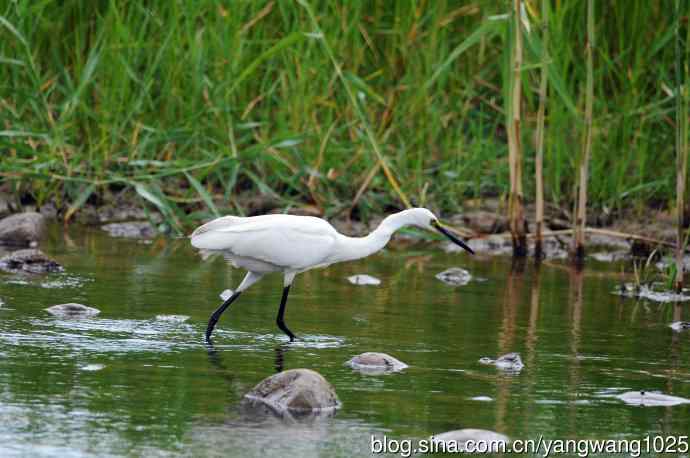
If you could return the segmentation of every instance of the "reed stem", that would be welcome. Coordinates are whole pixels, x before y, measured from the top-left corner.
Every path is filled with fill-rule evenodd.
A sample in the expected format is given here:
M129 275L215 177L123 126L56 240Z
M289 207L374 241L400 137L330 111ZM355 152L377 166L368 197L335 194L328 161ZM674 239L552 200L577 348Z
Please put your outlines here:
M544 197L543 166L545 111L547 99L548 81L548 50L549 28L548 0L542 0L542 56L539 91L539 106L537 114L536 149L535 167L536 203L536 223L535 258L540 259L542 254L544 215Z
M513 248L513 257L524 257L527 253L527 246L523 202L522 175L522 157L520 133L521 111L521 74L523 53L522 48L522 36L520 24L521 6L521 0L513 0L513 15L514 39L512 51L512 71L510 75L510 84L511 88L508 115L508 131L510 178L509 213L510 226Z
M681 18L680 0L676 0L676 15L677 19L676 26L675 55L676 97L676 159L677 163L676 204L677 227L676 250L676 273L674 287L677 292L681 292L684 284L684 240L685 236L684 223L685 193L687 174L688 152L688 60L683 58L683 51L681 33Z
M584 250L586 219L588 170L592 146L593 114L593 50L595 46L594 25L594 0L587 0L587 40L585 49L587 74L585 101L584 126L584 138L579 166L578 191L576 206L576 214L574 235L573 258L575 262L580 263L584 260L585 248Z

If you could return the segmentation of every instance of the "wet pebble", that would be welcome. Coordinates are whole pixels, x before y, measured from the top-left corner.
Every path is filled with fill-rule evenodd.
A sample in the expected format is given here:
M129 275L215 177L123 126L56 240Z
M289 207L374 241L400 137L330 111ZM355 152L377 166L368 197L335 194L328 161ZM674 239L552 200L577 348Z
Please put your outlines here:
M358 285L379 285L382 281L377 278L369 275L363 274L359 274L347 277L348 281L353 284Z
M499 212L493 212L481 210L464 212L458 219L456 216L455 220L470 228L476 232L483 234L499 233L507 230L507 219Z
M363 373L370 374L377 374L402 371L410 366L393 357L384 353L370 352L366 352L359 355L355 356L344 364Z
M690 322L684 321L678 321L669 325L673 330L678 332L686 330L690 330ZM1 305L1 300L0 303Z
M310 369L293 369L275 374L263 380L245 395L245 402L265 404L278 411L307 412L338 409L340 402L332 385L320 374Z
M176 323L182 323L188 320L190 316L182 315L156 315L156 320L160 321Z
M0 259L0 270L12 273L20 272L37 273L47 273L62 272L64 269L59 263L49 258L42 252L36 249L22 249L10 253Z
M143 239L156 237L156 229L149 222L143 221L137 221L135 222L112 223L101 226L104 231L108 232L110 236L115 237Z
M94 316L99 314L101 310L76 303L67 303L65 304L58 304L45 309L46 311L55 316L65 318L73 318Z
M432 442L440 446L445 446L445 451L450 452L456 452L473 451L479 453L496 453L501 451L509 441L508 436L493 431L480 429L469 429L464 429L445 432L433 436ZM473 440L472 449L466 449L468 442Z
M667 395L658 392L636 391L622 393L616 397L627 404L632 405L649 407L658 406L671 406L690 403L690 399Z
M39 213L33 212L27 212L12 215L0 220L0 243L9 245L28 246L34 242L38 242L43 236L45 232L45 217Z
M471 281L472 275L466 270L458 267L454 267L446 270L437 274L436 278L447 284L455 286L463 286L467 284Z
M495 365L499 369L507 371L516 372L521 371L524 367L524 365L519 354L519 353L512 352L501 356L495 360L487 357L484 357L479 360L479 363L487 365Z

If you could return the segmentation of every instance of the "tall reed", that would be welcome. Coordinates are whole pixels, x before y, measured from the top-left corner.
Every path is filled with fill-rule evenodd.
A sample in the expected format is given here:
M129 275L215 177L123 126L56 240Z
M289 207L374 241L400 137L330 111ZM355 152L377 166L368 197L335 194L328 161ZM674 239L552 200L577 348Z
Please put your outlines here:
M513 12L512 16L513 38L511 58L510 85L510 96L508 101L507 120L510 176L509 213L509 222L512 239L513 251L513 256L518 257L526 256L527 252L523 198L522 171L522 145L520 132L521 112L522 63L523 59L521 21L522 0L513 0Z
M574 233L572 254L575 261L581 263L584 259L584 252L587 205L587 188L590 156L592 147L593 111L593 79L593 52L595 47L594 24L594 0L587 0L587 37L585 49L587 74L586 83L583 144L579 164L578 190L576 204Z
M544 135L545 115L548 90L548 72L549 56L548 52L549 40L549 0L542 0L541 11L542 47L539 90L538 94L539 100L539 106L537 114L536 146L535 169L535 205L536 207L535 250L534 254L536 259L540 259L542 255L542 243L544 220L544 190L543 167L544 145Z
M677 233L676 242L676 265L675 288L677 292L682 292L684 281L684 260L685 236L684 223L685 201L688 159L688 117L689 81L688 44L690 40L690 27L689 25L684 49L682 45L681 24L682 19L680 5L682 1L676 0L676 17L677 17L675 46L676 108L676 157L677 161L676 196Z

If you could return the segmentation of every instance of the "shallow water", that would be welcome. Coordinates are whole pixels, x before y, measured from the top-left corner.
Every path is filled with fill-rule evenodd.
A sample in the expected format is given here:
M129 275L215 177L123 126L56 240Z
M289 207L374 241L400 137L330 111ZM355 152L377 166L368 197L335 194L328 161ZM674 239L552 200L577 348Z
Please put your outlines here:
M513 269L509 260L444 253L433 245L394 246L372 258L298 275L287 306L286 323L301 339L289 346L274 323L283 286L279 276L267 277L244 294L221 319L215 334L215 353L202 344L208 315L220 304L219 293L238 284L244 273L227 268L221 258L202 262L184 239L143 242L111 238L97 230L53 229L42 250L66 266L66 273L43 276L0 275L0 456L287 456L368 456L371 434L409 440L459 428L482 428L502 432L515 439L538 438L641 439L648 435L689 434L690 406L656 407L629 406L614 396L630 390L657 391L690 399L690 332L673 332L668 323L690 319L688 305L646 303L610 294L619 280L615 270L594 269L578 274L559 264ZM335 386L343 406L334 417L292 422L246 418L237 406L243 394L277 369L315 368ZM386 352L412 366L399 374L363 375L343 365L353 356L366 351ZM101 309L99 316L82 319L54 318L43 309L64 302L78 302ZM526 367L520 373L509 373L478 363L481 357L495 357L510 352L519 352ZM434 275L456 265L482 280L455 287L440 282ZM354 286L346 277L364 273L381 279L380 286Z

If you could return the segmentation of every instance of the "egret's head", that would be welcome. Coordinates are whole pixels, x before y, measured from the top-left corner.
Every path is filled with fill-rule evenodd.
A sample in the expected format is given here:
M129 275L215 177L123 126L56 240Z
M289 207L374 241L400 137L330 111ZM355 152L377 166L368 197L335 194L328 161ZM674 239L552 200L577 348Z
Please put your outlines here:
M430 211L424 208L415 208L406 211L409 212L410 224L414 225L421 228L433 231L438 231L454 243L472 254L475 252L464 242L451 232L451 230L440 222L438 218Z

